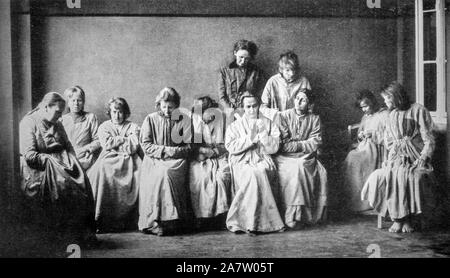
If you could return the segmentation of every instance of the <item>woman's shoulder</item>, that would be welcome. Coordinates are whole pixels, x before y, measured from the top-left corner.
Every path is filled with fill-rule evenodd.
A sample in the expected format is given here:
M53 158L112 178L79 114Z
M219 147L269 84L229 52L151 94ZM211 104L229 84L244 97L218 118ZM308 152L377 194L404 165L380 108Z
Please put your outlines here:
M99 125L99 129L103 129L108 127L112 125L112 124L111 120L107 120L105 121Z
M133 129L137 128L140 128L138 124L134 122L127 120L126 123L130 128L135 128Z
M267 83L273 83L281 79L282 79L282 77L280 73L279 73L272 75L267 81Z
M92 120L96 120L98 119L96 115L97 114L95 114L91 112L85 112L85 116L87 120L92 121Z
M22 119L19 124L21 128L32 128L36 126L37 124L37 120L36 113L27 113Z
M159 112L157 111L155 112L153 112L147 115L144 119L144 121L151 120L159 119L161 116Z

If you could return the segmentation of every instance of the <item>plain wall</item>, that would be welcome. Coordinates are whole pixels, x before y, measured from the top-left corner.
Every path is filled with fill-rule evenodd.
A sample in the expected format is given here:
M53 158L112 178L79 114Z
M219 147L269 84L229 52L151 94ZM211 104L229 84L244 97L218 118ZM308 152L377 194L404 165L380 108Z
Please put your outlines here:
M325 103L323 111L325 119L342 127L360 120L361 114L352 106L355 91L363 88L376 89L396 76L396 19L342 18L283 18L199 17L44 17L35 21L32 46L33 64L33 99L35 103L48 91L63 92L65 88L77 84L83 87L88 95L86 109L95 113L104 121L104 105L111 96L122 96L126 98L132 110L131 120L141 123L146 114L154 111L154 100L158 91L167 85L176 88L182 96L182 106L190 107L195 95L209 94L217 99L218 68L232 60L232 43L241 38L251 39L259 45L260 51L255 62L265 71L268 77L276 72L276 60L283 50L292 49L299 54L304 72L311 82L314 91L320 94Z

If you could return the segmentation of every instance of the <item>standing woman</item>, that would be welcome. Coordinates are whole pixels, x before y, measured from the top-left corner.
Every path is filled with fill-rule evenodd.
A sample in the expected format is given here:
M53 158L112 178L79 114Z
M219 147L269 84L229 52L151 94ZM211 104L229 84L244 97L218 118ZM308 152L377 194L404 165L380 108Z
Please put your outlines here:
M94 206L91 187L83 169L77 159L63 126L59 120L65 108L65 101L61 95L51 91L45 95L38 107L27 114L20 123L20 140L21 188L25 195L30 213L34 219L33 224L37 225L46 233L56 232L56 236L62 236L72 243L81 242L88 240L95 240Z
M94 163L98 154L98 152L101 147L97 134L98 124L97 117L92 113L86 112L84 111L85 97L85 92L81 87L77 86L66 89L64 93L67 99L70 112L62 116L61 120L71 143L74 148L77 158L85 171L89 169Z
M160 91L156 98L156 106L158 111L148 115L144 120L141 131L140 142L145 155L142 167L139 201L139 229L145 233L155 234L161 236L174 233L185 224L189 214L189 185L187 180L189 167L188 159L191 149L190 143L191 137L191 125L190 120L182 119L174 113L179 111L180 97L175 89L167 87Z
M425 207L430 208L436 200L432 193L436 185L431 164L431 159L435 146L435 141L433 133L433 122L429 112L425 107L417 103L411 104L402 85L394 81L385 87L381 93L390 112L386 124L385 141L388 151L388 156L381 169L377 169L370 175L363 188L361 196L363 200L368 200L370 205L384 218L388 213L394 222L388 232L400 232L409 233L414 231L411 221L413 216L421 214Z
M247 91L259 98L261 94L264 83L262 71L258 69L258 67L252 63L258 51L258 47L254 42L246 40L239 40L234 44L233 53L234 59L230 64L220 69L219 84L219 100L224 109L232 109L233 111L241 107L241 103L240 102L242 94Z
M247 92L242 95L242 103L244 110L244 115L231 123L226 132L225 146L229 153L229 161L234 185L232 192L234 196L228 214L226 222L227 228L232 232L245 232L250 235L254 235L259 232L272 232L284 230L284 225L277 206L276 199L278 190L277 173L275 165L270 155L278 151L280 140L280 131L276 125L259 113L259 99Z
M261 99L261 111L269 116L269 118L273 119L277 111L283 111L289 109L294 108L294 100L298 92L303 92L310 91L311 87L308 79L301 74L298 56L293 51L288 51L281 54L278 63L278 69L279 73L271 77L266 84Z
M279 114L280 126L282 137L282 142L279 154L274 159L277 166L280 186L281 210L286 226L294 228L297 223L310 224L314 224L325 220L326 216L327 198L327 171L317 157L317 154L322 144L322 131L320 117L310 112L310 106L312 103L312 97L310 93L306 94L300 91L297 91L294 98L294 108L284 111Z
M358 131L358 143L357 147L349 152L344 162L343 172L344 176L344 184L348 193L350 211L359 212L371 209L367 202L361 201L361 190L365 182L371 173L375 170L381 168L383 162L388 155L383 143L384 129L389 112L385 108L380 108L376 99L372 92L365 90L358 93L355 105L361 109L364 114L362 118Z
M138 154L139 146L139 126L136 124L127 120L130 115L130 109L126 100L120 97L114 97L108 101L106 108L106 112L110 119L101 124L98 131L100 143L102 147L102 151L97 161L88 172L88 176L92 185L95 199L95 218L99 231L103 232L108 231L118 231L135 227L137 218L137 209L139 178L140 173L141 159Z
M216 102L209 97L206 96L197 98L194 104L192 116L192 120L194 136L193 158L190 163L190 171L189 179L191 199L194 214L197 220L197 225L200 229L207 224L215 224L216 228L224 227L226 214L228 210L230 201L230 190L231 176L228 161L228 154L224 145L225 119Z

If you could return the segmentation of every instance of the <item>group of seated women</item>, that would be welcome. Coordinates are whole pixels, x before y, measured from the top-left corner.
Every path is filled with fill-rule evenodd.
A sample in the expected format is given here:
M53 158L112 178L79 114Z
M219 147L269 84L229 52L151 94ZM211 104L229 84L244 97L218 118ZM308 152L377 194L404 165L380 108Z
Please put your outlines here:
M22 189L30 203L31 211L43 226L80 241L95 238L95 231L118 231L136 227L144 233L165 235L207 226L225 227L232 232L253 235L264 232L278 232L304 224L313 224L325 220L327 207L327 171L317 157L322 144L321 118L313 112L313 96L308 80L301 75L297 54L290 51L282 54L278 62L279 73L270 77L260 95L258 89L261 78L261 71L251 63L257 51L256 44L242 39L236 43L233 52L236 60L220 70L219 96L225 111L209 96L197 97L189 114L180 109L180 96L174 88L166 87L157 94L155 102L157 111L146 116L141 126L128 120L131 111L125 99L118 97L111 98L106 105L106 112L110 119L99 125L96 115L84 111L85 93L81 87L77 86L65 90L69 113L62 115L66 102L60 94L52 92L45 95L38 107L26 115L20 125L20 142ZM381 91L388 109L380 109L372 92L364 91L358 96L357 104L365 113L358 132L359 145L349 153L344 163L343 175L353 209L359 211L373 208L382 216L390 215L394 222L390 232L412 232L411 217L421 213L424 201L422 192L434 183L430 161L434 146L431 115L422 105L409 103L406 93L401 85L394 82Z

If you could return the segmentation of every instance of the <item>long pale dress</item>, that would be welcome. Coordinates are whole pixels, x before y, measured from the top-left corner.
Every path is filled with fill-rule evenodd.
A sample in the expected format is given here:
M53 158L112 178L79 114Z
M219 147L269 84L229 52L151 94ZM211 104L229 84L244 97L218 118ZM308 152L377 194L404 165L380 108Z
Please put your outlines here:
M427 109L419 104L413 104L407 111L395 109L389 113L384 140L388 149L388 157L382 168L374 171L369 177L362 190L361 196L363 200L368 200L370 205L382 216L389 214L391 219L400 219L410 215L422 214L424 207L431 208L435 205L434 193L436 184L432 167L428 162L424 167L419 168L413 163L420 158L431 160L435 145L435 141L433 133L433 121Z
M40 116L39 110L33 110L24 117L20 124L20 146L21 188L26 197L28 210L33 217L32 221L43 229L54 229L69 236L73 235L78 238L85 238L95 233L94 210L94 204L91 187L83 169L77 159L61 122L51 123Z
M278 111L284 111L289 109L294 108L294 100L297 92L304 92L311 89L310 83L306 77L301 76L294 81L289 83L284 79L280 73L278 73L270 78L267 82L263 91L261 98L261 112L267 117L272 120L274 120L275 116Z
M142 167L139 202L139 230L146 230L155 231L160 227L164 227L166 221L184 220L188 217L189 199L189 185L187 180L189 165L187 158L190 154L191 128L190 120L183 114L183 119L175 120L165 116L160 112L155 112L145 117L141 131L140 143L145 154ZM179 143L174 142L174 134L181 135L182 139Z
M350 151L345 159L343 169L344 181L344 185L348 194L348 203L350 210L357 212L371 209L371 208L367 201L361 201L361 191L365 182L371 173L377 169L381 168L383 162L387 156L387 151L383 143L384 129L389 113L387 110L381 110L370 115L363 115L358 132L364 132L364 136L358 138L359 142L356 148Z
M94 113L82 112L81 114L69 113L62 116L61 120L78 159L85 172L94 164L96 159L97 159L98 153L96 153L101 147L97 132L98 130L98 120ZM88 153L80 154L81 148L88 148L91 154L89 156Z
M231 175L228 160L228 153L224 146L224 117L216 117L211 123L205 123L199 114L192 114L192 118L194 137L200 139L204 143L195 144L194 154L194 158L190 163L189 177L190 193L193 211L196 218L209 218L217 216L227 212L229 208L230 200ZM214 157L199 159L202 155L201 147L211 148L215 148L216 152Z
M125 121L120 125L116 125L109 120L100 125L98 132L100 142L102 146L102 151L96 162L88 172L88 176L91 182L94 194L96 204L95 213L95 217L99 229L104 231L113 230L120 230L131 228L133 219L136 220L141 160L138 154L139 144L139 126L129 121Z
M321 125L320 116L309 113L302 115L298 115L293 108L280 113L279 118L282 137L282 145L279 153L274 159L277 166L280 186L281 210L285 224L289 227L293 228L297 222L314 223L325 220L326 215L327 197L327 171L317 158L317 152L322 144Z
M277 206L276 200L278 193L277 171L274 163L270 155L278 151L280 139L279 140L280 133L278 127L268 119L261 114L257 120L248 119L245 115L232 123L226 131L225 145L230 154L229 159L233 183L232 192L234 196L227 216L226 223L228 230L235 232L239 231L248 232L272 232L282 230L284 225ZM262 139L257 145L253 143L251 138L252 130ZM262 129L257 128L257 123L263 125Z

